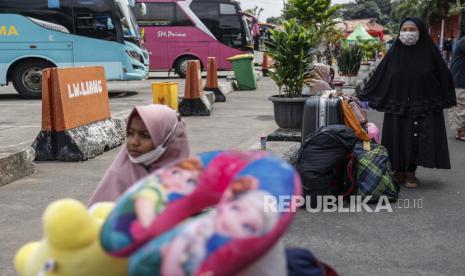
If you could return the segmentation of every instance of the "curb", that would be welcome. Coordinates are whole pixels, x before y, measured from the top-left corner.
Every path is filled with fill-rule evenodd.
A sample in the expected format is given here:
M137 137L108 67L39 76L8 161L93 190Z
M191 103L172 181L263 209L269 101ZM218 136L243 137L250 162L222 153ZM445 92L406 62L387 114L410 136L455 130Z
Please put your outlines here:
M219 88L222 92L225 95L229 94L235 91L236 86L235 86L234 82L230 81L226 81L228 82L222 82L219 84Z
M10 183L19 179L30 175L35 172L35 165L34 161L35 157L35 150L30 146L26 148L21 150L17 150L13 152L0 153L0 187Z
M297 163L298 155L300 148L300 142L276 142L272 141L274 142L267 142L267 151L279 156L284 160L291 164L291 165L295 165ZM249 150L259 150L260 148L260 144L258 143L250 147Z

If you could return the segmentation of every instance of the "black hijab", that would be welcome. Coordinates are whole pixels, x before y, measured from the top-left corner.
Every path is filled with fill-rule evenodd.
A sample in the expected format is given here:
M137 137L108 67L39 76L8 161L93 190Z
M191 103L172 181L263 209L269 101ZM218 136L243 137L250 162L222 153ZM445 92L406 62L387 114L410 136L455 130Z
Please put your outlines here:
M419 19L414 17L410 17L403 20L401 26L408 20L414 21L418 28L420 33L419 40L416 45L410 46L403 45L399 39L396 40L376 70L373 76L362 91L358 95L360 99L364 100L369 102L370 107L382 112L400 115L405 115L413 117L422 116L434 112L438 112L455 105L456 101L454 83L450 72L431 38L427 32L425 24Z

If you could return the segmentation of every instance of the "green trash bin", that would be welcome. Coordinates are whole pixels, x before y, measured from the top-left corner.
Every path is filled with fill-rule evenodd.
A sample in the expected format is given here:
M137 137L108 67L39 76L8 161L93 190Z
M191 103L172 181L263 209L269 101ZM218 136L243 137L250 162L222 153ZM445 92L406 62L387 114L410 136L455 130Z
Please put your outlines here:
M242 55L237 55L227 59L232 63L238 85L240 90L257 90L257 78L254 67L253 62L254 56L250 54L246 54Z

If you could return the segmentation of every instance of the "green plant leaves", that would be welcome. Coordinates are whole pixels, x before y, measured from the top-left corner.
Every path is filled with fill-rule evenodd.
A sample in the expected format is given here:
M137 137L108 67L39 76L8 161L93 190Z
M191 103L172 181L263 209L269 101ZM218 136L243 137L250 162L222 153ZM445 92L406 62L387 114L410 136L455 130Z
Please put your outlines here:
M309 54L310 49L314 48L317 38L314 32L312 32L298 23L295 19L284 23L284 31L272 30L272 41L267 44L267 54L274 59L276 70L269 75L280 88L284 88L287 97L296 97L300 96L306 78L313 69L313 56Z
M336 59L339 69L340 74L348 76L352 76L357 74L360 68L360 66L363 56L363 51L359 46L355 44L356 45L345 45L341 47L339 54Z

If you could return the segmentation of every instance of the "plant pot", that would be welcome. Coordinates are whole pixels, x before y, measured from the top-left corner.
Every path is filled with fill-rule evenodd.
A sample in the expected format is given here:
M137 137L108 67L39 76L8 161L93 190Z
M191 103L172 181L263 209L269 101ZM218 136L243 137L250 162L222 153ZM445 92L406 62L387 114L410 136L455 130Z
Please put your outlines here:
M273 104L274 108L274 113L275 121L278 126L283 129L289 129L300 130L302 123L303 109L305 102L309 97L308 96L304 96L296 98L288 98L283 96L275 95L268 98Z
M369 63L362 63L360 67L360 71L362 71L366 72L370 70L370 68L371 64Z
M350 79L350 84L351 86L355 86L357 83L358 77L356 76L351 76Z
M343 85L350 85L350 76L341 75L340 77L341 81L345 84Z

